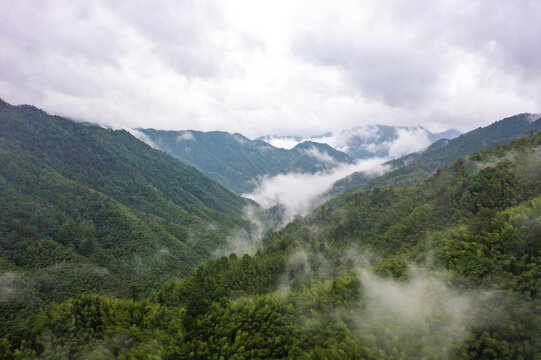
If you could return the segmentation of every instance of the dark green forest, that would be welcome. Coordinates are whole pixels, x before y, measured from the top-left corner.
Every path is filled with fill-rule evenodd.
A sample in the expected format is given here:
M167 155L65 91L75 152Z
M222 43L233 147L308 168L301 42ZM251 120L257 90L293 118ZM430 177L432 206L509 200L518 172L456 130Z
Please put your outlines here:
M86 126L58 117L49 115L31 106L12 106L0 100L0 268L2 272L0 283L1 316L0 333L4 336L13 323L39 310L42 305L63 301L86 292L115 296L143 296L168 281L191 273L195 267L208 259L212 251L225 243L227 236L236 229L249 229L250 225L242 217L242 209L248 201L227 190L198 171L144 144L125 131L116 131Z
M278 231L265 235L256 254L232 254L204 262L212 248L225 240L227 229L249 226L241 218L240 209L247 203L193 169L143 144L124 132L82 126L29 107L13 107L2 103L0 123L1 254L2 337L0 341L0 358L7 359L432 359L540 359L541 350L541 132L457 160L420 182L415 177L404 187L375 186L339 196Z

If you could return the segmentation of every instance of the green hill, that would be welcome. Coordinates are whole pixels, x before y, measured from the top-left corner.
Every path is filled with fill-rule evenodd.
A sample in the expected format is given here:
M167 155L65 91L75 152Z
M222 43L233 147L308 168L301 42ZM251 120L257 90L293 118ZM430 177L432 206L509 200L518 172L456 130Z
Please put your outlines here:
M187 164L194 166L213 179L239 194L248 193L255 189L257 178L266 175L270 176L290 172L307 172L314 173L318 171L331 169L341 163L350 163L354 161L346 154L338 151L327 145L309 141L300 144L290 150L276 148L263 141L257 140L251 140L239 134L230 134L226 132L174 131L168 131L149 129L139 129L155 147L169 154Z
M248 226L241 216L246 200L232 193L194 169L161 152L151 148L125 131L115 131L89 126L84 126L29 106L12 106L0 100L0 287L2 313L7 316L19 316L13 309L4 307L6 300L12 307L38 306L90 291L104 294L125 295L129 293L148 293L168 279L186 275L197 265L209 258L209 254L235 229Z
M310 216L296 220L283 229L264 238L262 249L254 256L232 255L208 262L187 278L164 287L152 297L140 301L112 299L93 295L81 296L45 310L36 321L23 325L0 343L4 358L74 358L257 359L299 358L304 359L443 359L536 359L541 353L541 300L539 291L541 275L541 132L503 146L462 158L414 186L401 188L376 188L343 195L314 210Z
M541 130L541 119L534 119L532 114L519 114L496 122L486 127L471 131L451 140L443 139L437 141L424 150L398 158L387 163L393 170L383 176L373 179L360 172L352 174L336 182L329 193L336 195L341 193L354 191L360 188L371 188L375 186L404 186L411 185L424 179L431 175L439 168L449 165L460 158L479 151L492 148L510 141L518 137L532 134Z

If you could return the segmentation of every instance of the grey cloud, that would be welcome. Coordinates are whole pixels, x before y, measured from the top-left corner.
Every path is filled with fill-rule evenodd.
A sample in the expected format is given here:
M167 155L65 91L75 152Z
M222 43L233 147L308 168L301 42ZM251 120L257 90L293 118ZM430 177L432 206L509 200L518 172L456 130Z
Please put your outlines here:
M117 55L127 50L127 45L120 36L114 36L116 32L111 32L117 25L110 16L94 2L76 3L59 0L50 1L46 3L38 3L24 0L13 3L0 2L1 17L0 30L4 35L2 39L3 45L9 45L15 47L28 56L41 56L45 50L63 57L80 58L94 64L112 64Z
M153 11L149 11L148 4L143 2L133 3L116 2L112 4L114 13L125 21L141 36L146 39L154 51L169 66L182 75L207 77L208 76L218 76L224 64L222 56L223 48L213 38L214 33L224 26L223 21L219 14L209 1L183 1L159 0L152 3Z
M80 2L53 0L44 3L22 0L16 2L0 1L0 97L11 103L30 103L50 112L117 128L151 127L165 129L225 130L255 137L268 133L297 133L304 136L328 130L332 121L332 131L368 124L422 125L436 131L453 127L465 131L519 112L540 112L541 47L537 44L541 34L541 4L533 0L520 0L515 2L448 0L436 3L425 0L410 2L344 1L277 2L269 4L236 1L193 0L120 3L101 0Z
M541 33L541 23L538 19L541 15L541 2L530 0L509 1L497 0L472 3L473 8L468 14L457 21L456 32L456 40L472 51L481 48L487 48L494 60L504 67L513 72L525 81L530 80L532 76L541 74L541 47L539 47L539 40Z
M422 101L431 94L430 87L437 82L441 60L439 56L432 56L435 51L427 50L417 54L411 50L415 46L408 46L407 50L401 45L397 50L397 44L388 43L378 44L371 43L363 44L350 43L344 39L316 39L312 36L306 36L297 43L297 49L301 55L325 65L338 67L343 70L348 81L364 96L382 101L392 106L400 106ZM428 58L432 63L427 67Z
M295 41L295 50L299 56L316 63L340 69L349 83L364 96L381 101L393 107L421 106L432 98L439 97L438 88L444 80L443 76L451 71L471 54L482 57L491 66L498 68L506 74L528 81L532 76L541 74L541 48L537 45L541 34L541 23L537 20L541 14L541 4L532 0L524 0L517 2L504 1L452 2L447 1L435 3L427 1L387 4L369 1L351 10L349 16L334 13L321 15L315 23L325 23L325 27L309 27L303 30Z
M103 79L92 69L99 68L110 72L120 71L118 57L129 49L130 42L117 29L117 24L99 7L92 3L77 3L62 1L54 1L43 3L21 1L16 3L0 2L0 47L6 51L0 51L0 78L16 90L22 88L43 98L46 92L53 90L71 97L97 97L102 93Z

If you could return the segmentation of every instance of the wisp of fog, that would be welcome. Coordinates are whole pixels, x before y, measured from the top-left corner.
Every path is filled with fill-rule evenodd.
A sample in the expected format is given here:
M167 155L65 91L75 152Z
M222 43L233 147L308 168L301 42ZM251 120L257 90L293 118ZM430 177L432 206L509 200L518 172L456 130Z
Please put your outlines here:
M277 205L282 206L285 210L284 222L290 222L294 217L306 215L311 209L327 200L324 196L336 181L345 177L355 172L363 172L370 176L376 176L381 175L391 168L383 163L388 159L382 158L372 158L365 160L360 160L353 164L342 164L329 171L322 171L314 174L293 172L269 177L267 176L260 178L257 186L254 191L248 194L243 194L243 196L255 201L266 210Z

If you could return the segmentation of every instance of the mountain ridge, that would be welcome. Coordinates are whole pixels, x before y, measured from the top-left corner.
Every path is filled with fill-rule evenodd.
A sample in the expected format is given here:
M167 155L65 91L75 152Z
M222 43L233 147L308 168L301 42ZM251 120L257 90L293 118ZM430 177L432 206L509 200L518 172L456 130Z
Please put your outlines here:
M476 359L535 358L539 353L541 319L538 282L541 227L537 221L541 212L541 169L538 165L541 148L541 132L498 147L461 158L414 186L401 188L381 187L342 195L319 207L310 214L263 238L261 248L255 255L233 254L209 261L188 277L162 287L155 296L143 300L110 298L88 294L74 298L43 311L37 320L24 323L18 332L0 341L0 353L8 358L23 354L28 358L101 356L211 359L218 356L226 358L337 358L341 359L376 358Z
M412 153L385 163L393 168L390 172L375 179L367 176L362 173L354 173L343 179L336 182L329 193L334 195L344 192L354 191L362 187L369 188L377 186L399 186L410 185L429 176L438 168L449 165L454 161L467 155L506 143L520 136L529 135L530 132L535 133L541 130L541 119L532 121L530 113L522 113L499 120L485 127L480 127L451 140L440 139L421 151Z
M82 125L58 116L52 116L33 106L13 106L1 100L0 114L0 269L11 278L9 289L20 295L14 307L37 306L89 291L105 294L125 295L136 280L140 292L147 293L164 281L191 272L193 267L209 258L212 251L224 243L231 232L250 227L241 209L251 202L229 191L194 168L150 147L123 130L114 130ZM3 316L15 310L2 307ZM5 285L2 281L2 298ZM12 315L26 313L15 311Z
M393 143L400 141L404 141L408 138L413 138L418 142L427 146L431 143L445 137L451 139L461 134L457 129L451 129L437 133L433 133L421 126L393 126L376 124L358 126L335 133L329 132L319 135L305 137L301 136L287 136L265 135L256 139L265 141L278 147L291 148L297 143L304 141L313 141L326 143L336 149L346 153L355 159L364 159L372 157L394 157L397 149L393 149ZM420 148L415 144L411 145L412 152ZM406 150L402 150L398 155L405 155Z
M354 162L348 155L338 151L325 144L310 142L290 150L277 148L265 142L258 140L251 140L238 133L232 134L223 131L203 132L191 130L174 131L149 129L136 129L145 135L152 144L161 150L188 164L196 167L207 175L238 194L249 193L255 188L257 179L263 176L273 176L281 173L296 172L305 172L312 173L333 168L342 163L349 163Z

